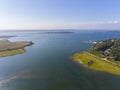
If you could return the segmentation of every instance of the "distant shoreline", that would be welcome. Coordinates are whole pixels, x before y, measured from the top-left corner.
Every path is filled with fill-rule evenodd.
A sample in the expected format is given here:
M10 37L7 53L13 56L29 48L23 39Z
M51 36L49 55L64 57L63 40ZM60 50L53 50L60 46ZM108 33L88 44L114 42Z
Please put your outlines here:
M53 31L49 32L41 32L38 34L71 34L75 32L70 32L64 31L66 32L62 31Z
M18 37L14 35L12 36L0 36L0 38L7 38Z

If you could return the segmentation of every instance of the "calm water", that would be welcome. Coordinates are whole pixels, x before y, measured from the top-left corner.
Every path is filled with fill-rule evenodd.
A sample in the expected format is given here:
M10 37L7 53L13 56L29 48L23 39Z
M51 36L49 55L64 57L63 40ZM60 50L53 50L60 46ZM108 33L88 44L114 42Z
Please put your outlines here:
M107 31L73 31L74 33L44 33L42 32L48 32L46 31L14 31L12 32L0 32L0 35L16 35L19 37L10 38L11 41L30 41L35 42L33 46L26 47L26 53L20 54L18 55L1 58L0 59L0 90L120 90L120 77L112 75L107 74L102 72L92 71L87 69L76 63L72 60L69 59L69 56L73 55L74 53L79 52L85 50L87 50L92 46L89 44L82 43L82 41L90 40L97 41L111 38L115 38L120 37L120 33L116 33Z

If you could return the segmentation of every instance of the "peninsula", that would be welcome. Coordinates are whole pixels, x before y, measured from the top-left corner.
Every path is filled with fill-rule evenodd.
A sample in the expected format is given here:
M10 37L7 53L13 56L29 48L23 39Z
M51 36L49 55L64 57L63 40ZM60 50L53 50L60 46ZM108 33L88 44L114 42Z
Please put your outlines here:
M12 42L7 39L2 39L4 40L0 40L0 57L10 56L13 55L20 54L25 52L24 47L29 46L33 44L32 42L23 41L19 42Z
M93 45L93 46L90 50L74 54L73 57L74 60L79 63L88 68L92 70L95 70L105 72L110 74L119 75L120 75L120 39L110 39L108 40L100 41Z

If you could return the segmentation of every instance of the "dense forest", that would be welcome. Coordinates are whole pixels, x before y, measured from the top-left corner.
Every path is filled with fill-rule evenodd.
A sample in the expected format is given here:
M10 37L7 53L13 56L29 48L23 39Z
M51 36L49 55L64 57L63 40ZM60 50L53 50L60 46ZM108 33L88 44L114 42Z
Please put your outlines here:
M102 41L96 43L98 44L96 44L91 48L89 52L96 55L101 57L106 58L109 60L116 61L120 61L120 39L108 39L110 40L106 40Z

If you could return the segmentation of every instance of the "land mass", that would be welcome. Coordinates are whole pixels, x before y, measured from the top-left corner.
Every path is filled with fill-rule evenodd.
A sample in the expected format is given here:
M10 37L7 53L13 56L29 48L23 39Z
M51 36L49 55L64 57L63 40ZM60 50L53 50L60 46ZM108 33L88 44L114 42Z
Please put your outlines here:
M73 57L73 59L77 62L90 69L95 70L101 71L112 74L116 75L120 75L120 39L110 39L108 40L100 41L98 42L94 45L93 46L90 50L74 54Z
M0 36L0 38L10 38L15 37L17 36Z
M13 55L20 54L25 52L24 47L29 46L33 44L32 42L23 41L19 42L12 42L6 39L2 39L4 40L0 40L0 57L10 56Z
M52 31L50 32L42 32L42 34L71 34L75 32L63 31ZM41 34L41 33L40 32L40 34Z

